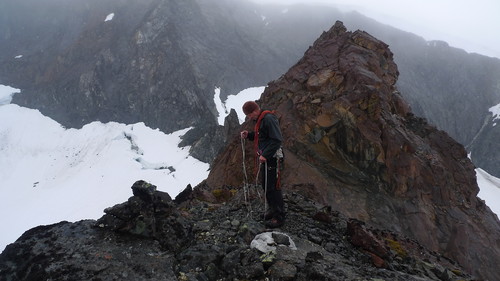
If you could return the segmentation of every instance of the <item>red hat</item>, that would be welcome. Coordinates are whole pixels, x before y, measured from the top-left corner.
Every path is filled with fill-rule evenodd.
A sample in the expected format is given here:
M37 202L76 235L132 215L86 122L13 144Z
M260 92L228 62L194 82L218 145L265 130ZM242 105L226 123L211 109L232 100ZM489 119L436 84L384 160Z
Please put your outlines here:
M258 109L260 109L259 105L256 102L252 101L246 101L242 108L245 115L247 115L253 112Z

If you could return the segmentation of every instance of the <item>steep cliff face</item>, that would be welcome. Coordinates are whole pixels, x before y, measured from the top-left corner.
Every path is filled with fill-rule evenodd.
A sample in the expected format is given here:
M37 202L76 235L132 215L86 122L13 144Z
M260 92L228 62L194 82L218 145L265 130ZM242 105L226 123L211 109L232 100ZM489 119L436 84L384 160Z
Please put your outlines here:
M492 269L500 257L498 242L500 227L498 219L477 196L478 188L475 180L474 167L467 157L464 147L422 119L415 117L395 87L398 71L387 45L362 31L348 32L338 21L331 30L323 34L305 54L303 58L279 79L269 84L260 100L262 107L277 110L285 140L286 169L283 173L283 187L286 192L296 191L321 202L349 216L414 237L429 248L457 260L471 272L492 280L500 278L498 271ZM216 160L206 182L209 188L221 186L241 186L243 179L240 141L236 137ZM248 146L246 155L252 155Z
M415 115L426 118L428 122L443 130L477 156L472 159L475 166L483 168L493 175L500 176L500 150L498 142L483 131L479 136L479 131L483 128L484 120L490 117L489 108L500 103L500 59L488 57L476 54L468 54L463 50L453 47L442 41L427 41L423 38L413 34L382 25L357 13L343 17L348 28L353 30L360 29L368 32L389 45L400 73L397 86L406 101L410 104ZM480 143L491 149L486 153L477 144ZM476 144L472 152L472 145L473 140Z
M483 124L485 119L491 116L487 109L500 102L500 60L472 54L467 56L462 50L449 47L445 42L435 42L430 42L418 49L400 45L399 48L413 49L414 56L400 56L400 61L396 60L402 73L398 87L412 106L416 115L424 117L440 129L444 130L451 136L466 147L468 151L476 155L472 160L476 166L484 169L493 175L500 176L500 166L498 162L500 158L500 149L496 147L498 142L484 131ZM472 146L474 140L478 141L473 149ZM420 71L425 67L426 71Z
M10 64L20 71L11 72L7 67L1 72L20 84L23 93L14 97L14 102L25 106L38 108L44 113L54 118L66 126L77 127L92 121L118 121L130 123L142 120L152 127L158 127L167 132L191 126L198 122L210 124L215 123L213 100L207 97L213 97L214 84L202 81L196 74L190 56L185 52L182 40L187 31L179 28L177 22L188 23L178 18L188 14L185 10L196 10L196 5L192 0L179 3L175 1L92 1L84 4L74 3L64 5L67 9L58 8L58 1L46 3L45 10L53 7L68 17L59 17L57 26L61 29L61 36L71 37L66 44L62 44L57 48L40 45L41 50L25 49L18 61L10 51ZM72 21L71 16L81 19L80 26L73 28L76 24L64 26ZM50 22L40 20L40 24L50 31ZM48 37L57 42L59 34L51 32ZM13 35L11 40L15 43L25 37ZM106 16L111 13L115 14L112 20L105 21ZM20 27L11 23L12 31L17 31ZM16 78L22 72L29 74ZM45 30L40 36L49 33ZM191 17L199 17L198 13ZM19 6L12 5L20 10Z
M96 120L104 122L113 121L128 123L145 122L148 126L169 132L188 127L196 127L194 134L202 137L183 144L197 146L198 142L208 144L208 149L193 149L193 155L201 156L200 160L211 162L223 142L222 128L217 128L217 112L213 99L215 87L220 87L223 97L249 87L264 85L285 71L303 50L320 32L319 23L329 27L331 18L324 13L316 18L314 25L316 32L303 31L299 39L282 35L280 30L293 29L299 22L279 25L286 19L277 19L273 29L267 30L258 6L246 1L180 1L163 0L129 1L115 0L76 2L53 0L43 2L28 0L19 1L7 0L0 3L2 27L0 36L7 44L0 46L0 82L21 89L22 94L14 96L13 103L39 110L67 127L78 127ZM281 12L277 7L266 10L277 17ZM40 13L26 16L34 6ZM112 12L115 16L110 20L104 21ZM271 37L279 44L268 44ZM211 138L203 137L215 131ZM281 39L273 38L277 34L281 34Z
M500 139L500 131L499 120L500 118L498 114L500 105L491 108L489 114L485 117L483 125L475 137L466 148L470 151L472 160L474 161L483 169L494 175L498 175L498 171L500 168L498 164L500 157L500 153L496 147L499 139Z
M482 121L488 114L488 108L500 102L500 60L473 54L468 55L462 50L450 47L447 43L438 41L421 42L418 48L411 49L414 54L410 56L398 56L397 63L402 74L398 82L398 88L408 94L404 95L414 110L416 115L424 117L432 122L436 126L445 131L456 140L465 146L469 144L482 126ZM400 44L394 47L398 51L402 48L409 48L408 45Z
M346 21L346 26L353 30L359 29L364 30L388 44L394 54L394 59L398 67L400 74L397 85L405 99L412 107L414 113L429 120L432 124L445 131L456 140L465 146L473 139L482 125L484 119L488 112L488 108L500 102L500 59L488 57L476 54L470 54L461 49L455 48L442 41L427 41L416 35L389 27L379 25L374 21L353 12L349 21Z
M79 127L91 121L116 121L129 123L142 121L153 128L157 127L168 133L191 125L205 129L216 125L217 112L213 100L215 87L220 87L223 96L253 86L265 84L288 68L307 43L315 39L320 30L309 32L289 48L268 44L267 40L272 32L264 32L265 24L255 5L248 2L204 1L189 0L180 2L168 0L126 1L118 0L75 2L56 0L47 1L42 4L31 0L17 1L7 0L1 2L2 24L0 38L9 44L0 46L0 82L22 89L22 94L14 96L14 103L37 109L68 127ZM41 11L32 17L24 17L34 6ZM104 21L111 12L115 16L110 20Z

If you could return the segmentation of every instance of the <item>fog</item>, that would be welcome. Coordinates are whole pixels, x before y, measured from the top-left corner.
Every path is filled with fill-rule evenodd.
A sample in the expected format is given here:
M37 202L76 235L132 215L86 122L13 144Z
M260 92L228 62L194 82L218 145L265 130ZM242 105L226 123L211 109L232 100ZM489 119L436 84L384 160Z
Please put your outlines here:
M381 0L376 1L370 0L251 0L257 3L278 3L282 4L311 3L334 6L343 11L350 11L355 10L382 23L422 36L427 40L440 40L448 42L451 46L460 48L467 51L500 58L500 38L499 34L500 26L500 18L498 14L500 10L500 0L479 0L475 1L465 0L425 0L413 1Z

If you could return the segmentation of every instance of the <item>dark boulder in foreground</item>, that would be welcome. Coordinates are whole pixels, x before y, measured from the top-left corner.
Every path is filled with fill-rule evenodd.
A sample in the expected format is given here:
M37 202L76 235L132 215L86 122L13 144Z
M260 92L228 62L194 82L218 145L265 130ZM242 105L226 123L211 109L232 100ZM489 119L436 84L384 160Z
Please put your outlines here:
M36 227L26 232L14 243L9 245L0 256L0 280L267 280L407 280L473 280L458 264L434 252L427 250L417 242L392 232L379 230L368 227L359 221L347 218L329 208L313 202L296 193L289 193L285 198L288 211L288 222L280 229L265 229L264 224L257 218L262 214L263 204L253 186L249 191L246 205L243 190L226 190L233 196L224 204L203 202L207 195L195 189L182 204L175 204L166 193L156 191L153 185L140 181L133 185L134 195L126 202L107 209L105 215L97 221L87 220L73 223L63 222L52 225ZM218 190L210 193L216 197L225 192Z

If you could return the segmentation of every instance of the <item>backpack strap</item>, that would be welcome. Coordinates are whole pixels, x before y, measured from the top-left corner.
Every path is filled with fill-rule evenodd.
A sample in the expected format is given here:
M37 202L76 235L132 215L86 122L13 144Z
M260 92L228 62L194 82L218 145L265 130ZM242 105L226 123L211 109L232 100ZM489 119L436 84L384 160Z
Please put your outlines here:
M260 154L259 147L258 149L259 137L259 131L262 119L268 114L274 114L274 111L265 110L264 112L263 110L259 116L254 129L255 134L254 141L254 150L257 156L261 155Z
M274 111L264 110L266 111L262 111L258 118L254 128L254 133L255 133L254 137L254 141L255 161L255 167L256 175L258 174L259 166L259 157L261 154L261 152L258 145L259 143L259 131L262 119L268 114L274 114Z

